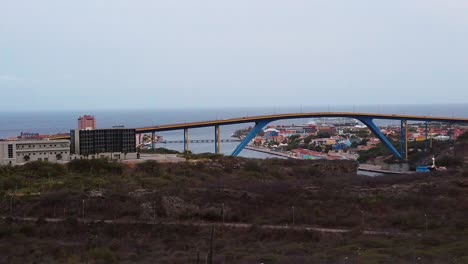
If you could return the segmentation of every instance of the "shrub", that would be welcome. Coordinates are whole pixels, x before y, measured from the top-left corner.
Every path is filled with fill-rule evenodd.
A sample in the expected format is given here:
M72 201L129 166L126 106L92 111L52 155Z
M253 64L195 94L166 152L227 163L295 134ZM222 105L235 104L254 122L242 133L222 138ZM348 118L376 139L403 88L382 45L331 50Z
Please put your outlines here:
M34 235L35 231L33 226L29 225L24 225L19 228L19 232L23 233L24 235L29 236L29 237Z
M261 170L261 169L257 161L255 160L249 160L245 163L245 167L244 167L246 171L260 172Z
M91 250L90 250L89 254L91 259L92 259L96 262L93 263L99 264L100 263L104 264L111 263L115 263L116 261L117 260L115 255L112 251L107 248L95 248Z
M142 163L137 164L136 169L137 172L140 172L152 175L153 176L160 176L161 174L161 166L157 161L149 160Z
M465 169L462 174L463 177L468 177L468 169Z
M0 224L0 238L7 237L9 237L10 236L16 232L16 228L12 225Z
M466 132L464 133L457 138L457 142L468 142L468 132Z
M65 201L67 197L69 192L65 190L60 190L62 191L52 192L46 193L42 195L41 200L42 205L44 206L48 206L60 204L60 203Z
M451 156L442 156L442 157L436 160L436 165L440 166L453 167L460 166L463 164L463 160L459 158Z
M33 161L35 162L30 162L21 167L20 170L21 171L26 174L32 176L41 177L39 178L51 177L55 177L63 175L67 172L64 166L60 164L40 161Z
M5 190L7 190L17 188L22 188L24 180L23 177L19 176L3 176L5 177L0 177L0 189Z
M90 160L84 159L77 160L73 160L68 163L68 167L69 171L73 172L82 173L98 173L96 174L105 173L118 174L122 174L124 169L123 165L114 161L110 161L106 159L94 159Z

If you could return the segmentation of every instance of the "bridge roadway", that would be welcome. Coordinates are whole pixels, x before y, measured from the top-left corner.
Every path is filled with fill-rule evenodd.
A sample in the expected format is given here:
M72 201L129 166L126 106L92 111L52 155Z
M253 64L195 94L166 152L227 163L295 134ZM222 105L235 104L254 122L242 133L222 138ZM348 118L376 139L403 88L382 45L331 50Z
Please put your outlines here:
M162 131L166 131L186 129L207 127L237 124L244 123L255 123L265 121L269 122L273 121L289 119L314 118L327 117L342 117L358 119L358 120L365 119L401 120L437 122L468 123L468 118L454 118L446 117L424 116L410 115L388 114L355 113L351 112L315 112L313 113L296 113L282 114L268 115L234 118L219 120L204 121L184 123L153 126L148 127L136 128L136 133L148 133Z

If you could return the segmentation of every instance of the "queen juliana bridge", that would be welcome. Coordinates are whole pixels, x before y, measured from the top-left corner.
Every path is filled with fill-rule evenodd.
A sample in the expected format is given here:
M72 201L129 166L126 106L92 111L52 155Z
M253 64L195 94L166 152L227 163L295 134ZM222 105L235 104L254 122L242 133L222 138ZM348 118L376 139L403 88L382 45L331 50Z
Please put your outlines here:
M428 126L430 122L461 123L468 123L468 118L443 117L389 114L356 113L348 112L315 112L311 113L294 113L256 116L207 121L173 124L136 128L136 134L144 134L151 133L152 137L152 147L154 148L155 132L179 130L184 130L184 150L188 152L189 134L189 129L207 127L214 127L215 147L215 154L220 153L220 126L244 123L255 123L255 125L246 137L240 143L232 153L231 156L237 156L258 133L268 124L274 121L292 119L330 117L340 117L356 119L361 122L369 128L391 152L397 158L403 160L407 160L407 145L408 121L412 121L425 122L426 132L426 141L428 137ZM387 137L381 132L379 128L374 122L375 119L382 120L397 120L401 122L400 149L395 148Z

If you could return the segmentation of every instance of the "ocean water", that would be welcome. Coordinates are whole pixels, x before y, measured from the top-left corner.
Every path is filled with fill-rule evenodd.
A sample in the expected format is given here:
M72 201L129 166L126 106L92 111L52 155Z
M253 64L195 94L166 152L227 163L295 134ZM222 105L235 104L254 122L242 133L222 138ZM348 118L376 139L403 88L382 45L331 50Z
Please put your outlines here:
M34 132L44 134L51 134L67 132L77 127L77 118L81 115L89 114L96 116L98 128L108 128L118 124L130 128L195 121L212 120L239 117L271 114L307 112L336 112L340 111L393 114L408 114L434 116L468 117L468 104L452 104L450 105L385 105L309 106L258 108L235 108L213 109L164 109L130 110L63 111L51 112L6 112L0 113L0 138L4 138L16 136L23 132ZM214 127L189 130L189 139L214 139ZM189 148L195 153L206 152L214 152L214 143L192 143ZM247 123L221 127L222 139L228 139L235 130L254 125ZM172 131L159 133L167 140L183 140L183 131ZM221 143L221 151L229 155L238 143ZM305 124L313 119L301 119L299 120L285 120L272 123L293 124ZM265 154L244 150L241 155L251 157L265 157ZM159 146L177 150L183 150L183 144L160 144ZM399 124L395 121L375 121L379 124Z

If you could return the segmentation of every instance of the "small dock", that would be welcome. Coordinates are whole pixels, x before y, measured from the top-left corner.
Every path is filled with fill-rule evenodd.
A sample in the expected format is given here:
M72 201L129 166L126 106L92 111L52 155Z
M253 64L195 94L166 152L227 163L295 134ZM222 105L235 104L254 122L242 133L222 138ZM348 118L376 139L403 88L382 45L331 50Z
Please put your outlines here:
M411 174L416 173L413 171L396 171L384 170L379 166L370 165L366 164L360 164L358 168L358 170L372 172L380 173L385 174Z

